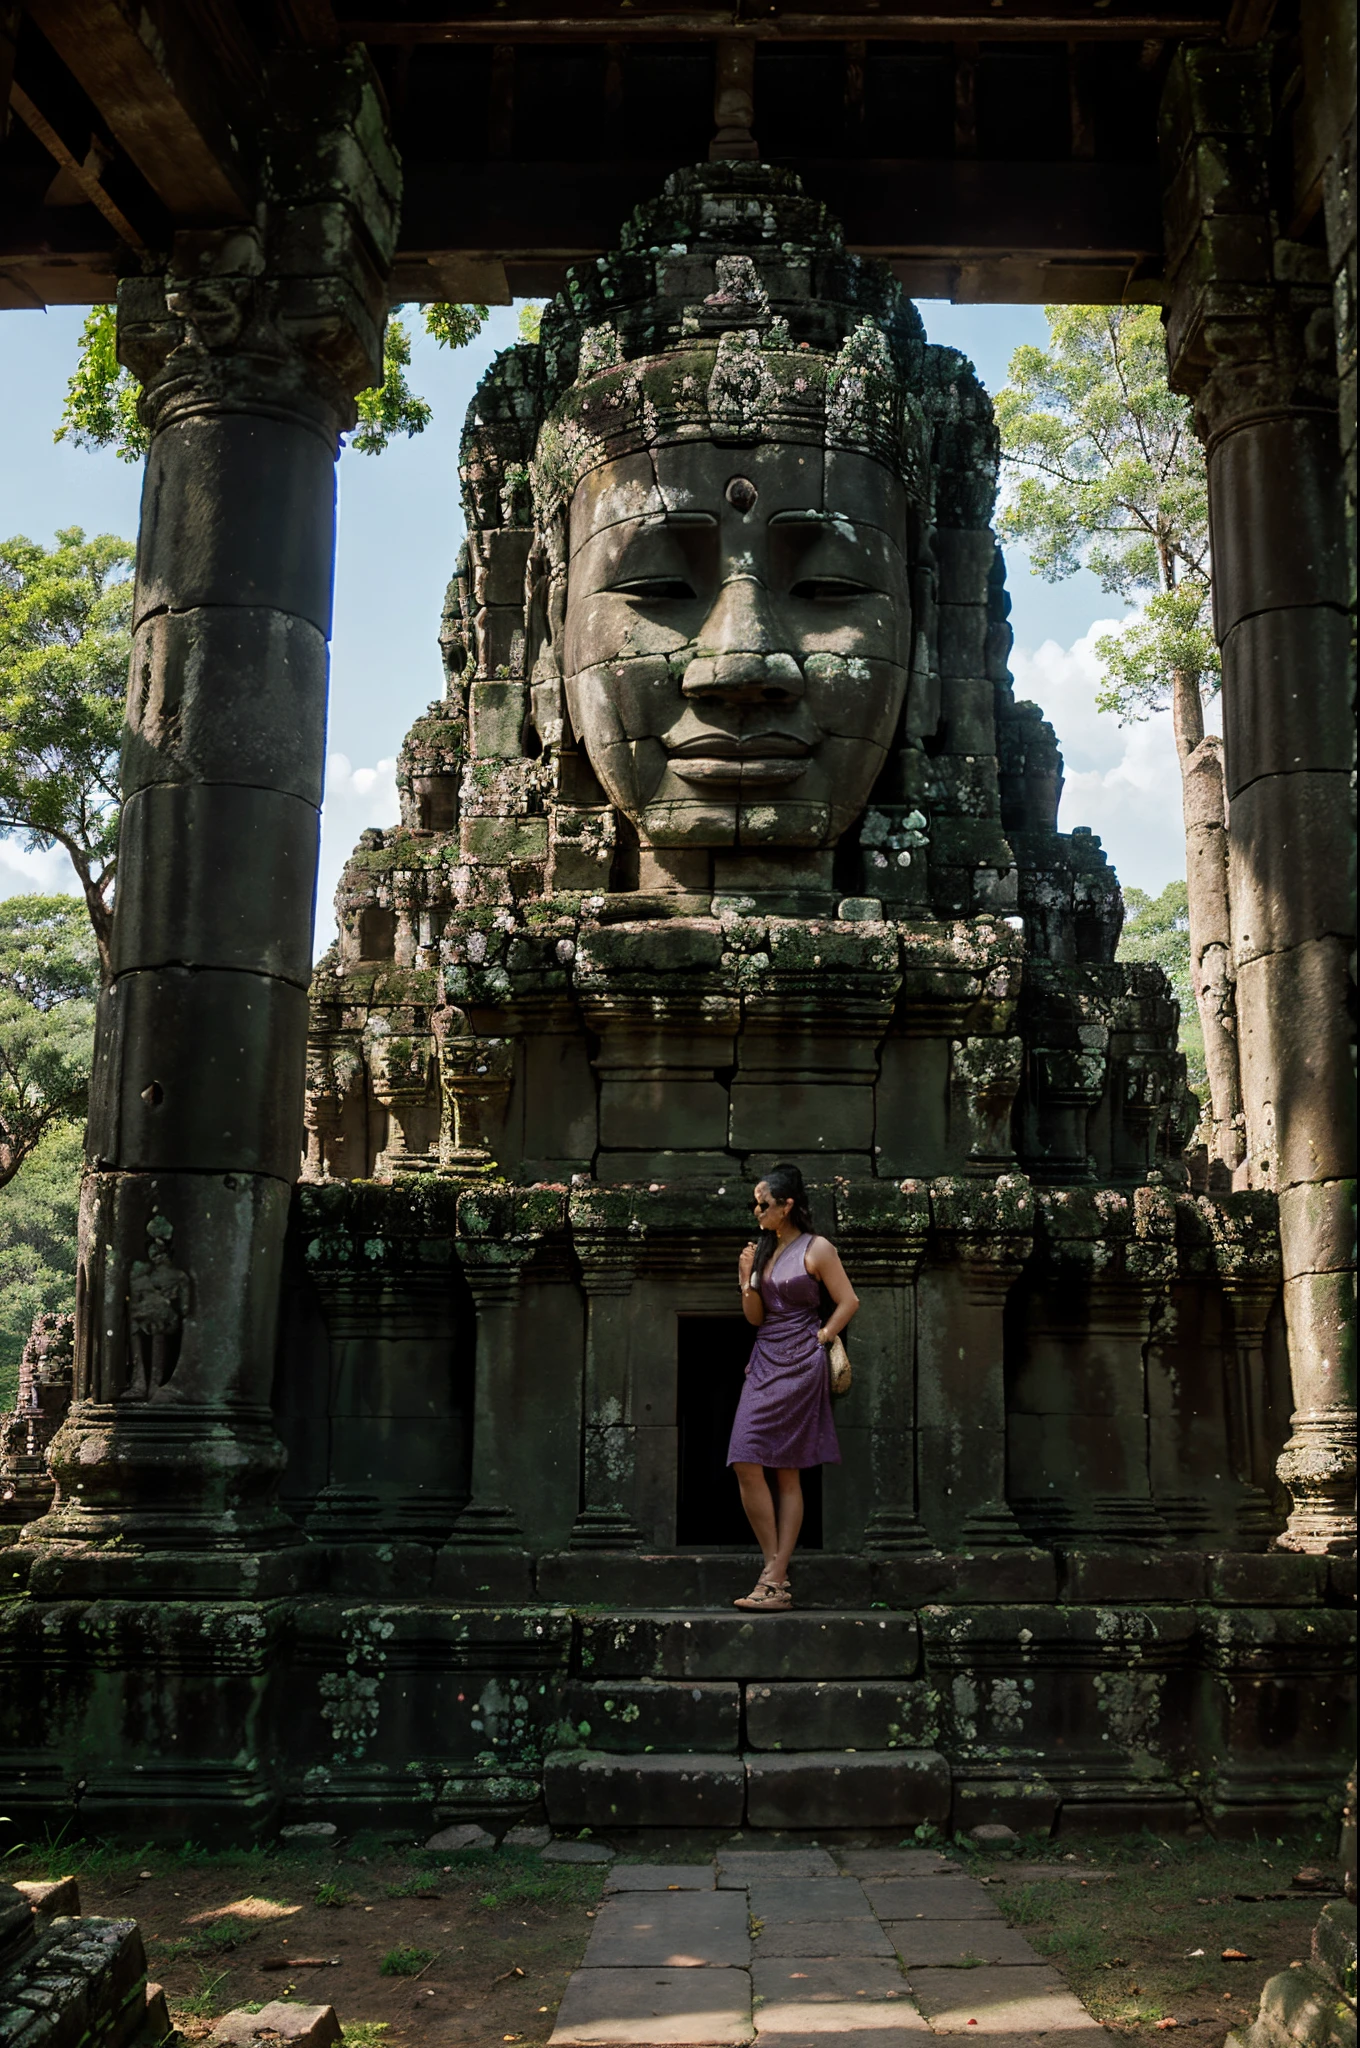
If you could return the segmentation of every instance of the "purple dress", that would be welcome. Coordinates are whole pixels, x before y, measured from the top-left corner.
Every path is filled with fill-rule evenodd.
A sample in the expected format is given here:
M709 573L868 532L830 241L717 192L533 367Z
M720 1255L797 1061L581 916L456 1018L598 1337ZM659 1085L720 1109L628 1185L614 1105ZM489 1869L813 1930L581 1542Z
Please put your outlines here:
M749 1462L773 1469L806 1468L841 1461L832 1417L827 1356L816 1335L821 1323L819 1282L805 1270L804 1259L813 1237L805 1232L773 1257L760 1283L766 1313L753 1345L729 1445L727 1464Z

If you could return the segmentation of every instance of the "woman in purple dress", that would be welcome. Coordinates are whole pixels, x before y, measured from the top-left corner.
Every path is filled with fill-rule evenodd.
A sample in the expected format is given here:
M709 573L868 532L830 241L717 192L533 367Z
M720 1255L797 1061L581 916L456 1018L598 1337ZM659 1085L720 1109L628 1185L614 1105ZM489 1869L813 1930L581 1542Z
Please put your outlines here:
M754 1188L760 1243L748 1243L739 1257L739 1274L745 1318L758 1328L729 1444L728 1464L735 1469L744 1509L763 1554L764 1565L753 1592L733 1603L741 1609L780 1611L792 1607L789 1566L803 1520L802 1469L841 1461L832 1415L826 1347L848 1324L860 1305L833 1245L813 1232L802 1174L796 1166L779 1163ZM823 1286L835 1306L824 1324L819 1313ZM764 1473L775 1470L778 1490L777 1511Z

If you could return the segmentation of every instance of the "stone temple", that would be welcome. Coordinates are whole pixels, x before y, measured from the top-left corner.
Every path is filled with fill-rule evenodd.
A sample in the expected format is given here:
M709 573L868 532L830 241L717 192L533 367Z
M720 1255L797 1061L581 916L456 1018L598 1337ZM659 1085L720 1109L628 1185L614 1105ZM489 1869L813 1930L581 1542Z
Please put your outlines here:
M114 979L103 1000L81 1241L72 1408L48 1453L56 1491L6 1548L12 1812L136 1824L198 1839L307 1819L387 1825L544 1815L560 1828L645 1826L1269 1828L1329 1810L1350 1755L1349 1559L1332 1273L1299 1268L1326 1201L1290 1209L1257 1165L1239 1188L1193 1185L1182 1154L1195 1120L1161 970L1118 963L1120 888L1090 830L1057 831L1062 762L1054 732L1012 690L992 406L965 359L934 345L889 267L854 252L809 184L744 152L660 179L606 254L571 267L531 342L498 357L469 411L460 468L467 532L440 626L448 687L404 742L399 823L364 835L340 885L338 942L312 975L308 947L329 617L329 462L353 392L372 382L401 182L359 63L306 73L257 223L178 235L170 274L123 280L118 325L152 431L142 533ZM791 1615L735 1616L751 1550L723 1456L748 1338L733 1284L755 1176L777 1158L798 1160L860 1295L840 1465L812 1487Z

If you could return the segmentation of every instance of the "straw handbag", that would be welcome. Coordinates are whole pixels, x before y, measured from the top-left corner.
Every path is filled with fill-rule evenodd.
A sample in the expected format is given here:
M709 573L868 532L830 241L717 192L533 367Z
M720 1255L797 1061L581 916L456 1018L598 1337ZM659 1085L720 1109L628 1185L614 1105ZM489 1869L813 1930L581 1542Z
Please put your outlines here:
M847 1350L842 1338L837 1334L827 1347L830 1390L833 1397L843 1396L849 1392L852 1384L852 1369Z

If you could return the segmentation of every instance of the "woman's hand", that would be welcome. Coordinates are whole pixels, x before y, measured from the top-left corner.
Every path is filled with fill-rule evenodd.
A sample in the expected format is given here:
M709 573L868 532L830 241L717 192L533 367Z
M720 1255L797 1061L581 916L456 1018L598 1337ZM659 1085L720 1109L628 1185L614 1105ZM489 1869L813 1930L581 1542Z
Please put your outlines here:
M752 1241L744 1247L739 1256L739 1280L744 1290L749 1285L753 1270L756 1251L756 1246Z
M826 1328L822 1327L817 1330L817 1341L823 1348L827 1347L832 1340Z

